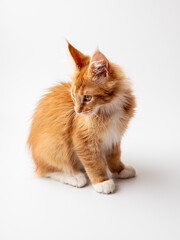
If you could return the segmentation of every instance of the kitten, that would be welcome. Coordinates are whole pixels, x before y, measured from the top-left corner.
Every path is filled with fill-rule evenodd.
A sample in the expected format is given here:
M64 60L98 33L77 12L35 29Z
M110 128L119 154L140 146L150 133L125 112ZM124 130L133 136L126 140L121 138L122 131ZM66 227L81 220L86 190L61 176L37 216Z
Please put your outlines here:
M62 82L58 85L49 89L49 91L39 102L34 114L28 141L36 166L36 173L40 176L45 176L76 187L84 187L87 182L86 175L79 169L83 166L96 191L102 193L112 193L115 189L115 185L113 180L109 178L106 169L106 164L114 176L118 178L129 178L135 176L135 171L132 167L128 167L123 164L121 160L121 148L120 150L121 139L128 125L129 121L134 116L135 103L135 99L128 81L120 67L111 62L97 49L92 57L83 54L68 43L68 49L75 63L76 69L71 82Z

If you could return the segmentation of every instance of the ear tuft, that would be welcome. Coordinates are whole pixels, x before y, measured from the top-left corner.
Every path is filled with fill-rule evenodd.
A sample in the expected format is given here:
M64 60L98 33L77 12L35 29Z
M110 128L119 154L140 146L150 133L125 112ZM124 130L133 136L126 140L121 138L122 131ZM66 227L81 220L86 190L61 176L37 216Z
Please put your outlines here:
M91 77L92 75L92 80L98 83L99 84L103 84L108 80L109 64L107 58L97 49L93 55L90 62L89 70Z
M89 63L89 56L85 55L75 48L66 40L68 44L68 48L71 55L77 67L80 69L84 66Z

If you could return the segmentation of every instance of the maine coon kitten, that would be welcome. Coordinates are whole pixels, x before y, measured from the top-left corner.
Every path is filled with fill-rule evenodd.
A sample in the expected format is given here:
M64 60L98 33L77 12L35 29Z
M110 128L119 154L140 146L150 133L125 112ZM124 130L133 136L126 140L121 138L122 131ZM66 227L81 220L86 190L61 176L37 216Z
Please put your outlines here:
M68 43L68 47L76 66L76 70L73 77L72 82L62 82L58 85L49 89L49 91L39 102L34 114L28 141L36 166L36 171L38 175L48 177L73 186L80 187L85 186L87 182L86 175L80 170L80 166L83 166L96 191L102 193L112 193L115 189L115 185L113 179L109 179L106 169L106 164L115 177L120 178L129 178L135 176L135 171L132 167L128 167L123 164L121 160L121 151L120 147L121 139L134 113L135 101L129 82L122 71L120 67L111 62L97 49L92 57L83 54Z

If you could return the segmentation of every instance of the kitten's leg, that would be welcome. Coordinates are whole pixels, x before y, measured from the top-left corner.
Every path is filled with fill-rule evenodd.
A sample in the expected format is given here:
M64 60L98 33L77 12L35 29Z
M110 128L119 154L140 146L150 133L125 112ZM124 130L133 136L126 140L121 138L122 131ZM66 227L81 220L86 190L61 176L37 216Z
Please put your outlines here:
M120 145L118 145L114 147L112 152L108 158L107 159L108 166L110 170L113 174L114 177L119 178L130 178L135 177L136 173L135 169L133 167L129 166L125 166L121 161L121 152Z
M53 173L49 173L45 175L45 176L61 182L67 184L68 184L72 186L78 187L82 187L86 185L87 184L87 180L85 174L81 172L77 172L73 174L62 172L51 172Z
M78 149L77 152L78 155L90 179L92 183L95 190L100 193L107 193L105 194L112 193L115 189L115 185L113 180L109 178L107 174L106 167L105 163L102 158L98 152L96 152L95 147L96 146L92 147L83 146L82 149Z

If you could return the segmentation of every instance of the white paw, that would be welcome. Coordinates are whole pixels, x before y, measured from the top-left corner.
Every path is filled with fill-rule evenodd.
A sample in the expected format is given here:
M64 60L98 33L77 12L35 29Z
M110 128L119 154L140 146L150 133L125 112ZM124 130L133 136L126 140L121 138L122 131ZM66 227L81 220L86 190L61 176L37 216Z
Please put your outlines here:
M82 187L86 185L87 184L87 180L85 174L83 173L79 173L74 176L76 179L76 185L74 186L78 187Z
M95 184L93 186L95 190L96 191L100 193L106 193L106 194L114 192L115 188L115 185L113 180L111 178L110 180L106 180L106 181Z
M136 172L134 168L130 166L126 166L119 174L114 174L114 177L119 178L126 179L127 178L131 178L136 176Z
M74 174L76 175L71 175L67 173L61 172L53 172L55 173L50 173L46 175L46 176L58 181L62 182L63 183L68 184L72 186L78 187L82 187L86 185L87 181L85 174L80 172L81 173Z

